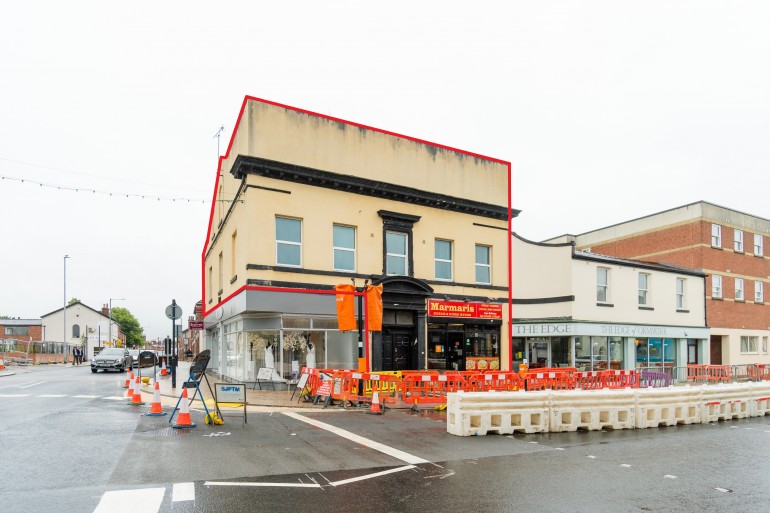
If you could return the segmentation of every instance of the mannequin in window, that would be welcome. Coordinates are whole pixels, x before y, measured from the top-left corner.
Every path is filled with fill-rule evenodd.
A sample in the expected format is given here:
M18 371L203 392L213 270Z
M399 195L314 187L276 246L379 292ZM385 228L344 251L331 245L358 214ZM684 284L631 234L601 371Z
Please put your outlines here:
M274 368L274 360L273 345L269 342L265 345L264 354L265 367L270 368Z
M308 341L307 344L307 349L306 364L307 368L316 368L316 361L315 346L312 342Z

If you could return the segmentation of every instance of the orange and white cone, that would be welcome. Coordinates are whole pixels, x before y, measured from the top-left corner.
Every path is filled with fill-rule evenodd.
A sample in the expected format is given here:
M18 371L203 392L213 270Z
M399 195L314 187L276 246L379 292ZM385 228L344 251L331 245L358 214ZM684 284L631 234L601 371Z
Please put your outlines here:
M375 414L382 414L383 412L380 405L379 400L379 396L377 391L373 392L371 407L368 413Z
M137 376L135 379L132 397L131 401L128 403L131 405L141 405L146 404L142 400L140 388L141 386L140 382L140 378Z
M126 389L130 387L133 381L134 377L133 372L130 372L123 386L124 389Z
M190 416L187 392L187 388L183 388L182 396L180 401L181 405L180 411L175 424L171 424L173 428L193 428L197 427L196 424L192 423Z
M166 361L164 358L162 365L161 371L161 375L164 376L168 375L168 372L166 366Z
M162 410L162 408L160 401L159 383L156 381L154 385L154 392L153 401L149 413L145 414L148 416L163 416L167 414Z
M0 357L0 370L5 370L6 368L4 364L3 358L1 354Z

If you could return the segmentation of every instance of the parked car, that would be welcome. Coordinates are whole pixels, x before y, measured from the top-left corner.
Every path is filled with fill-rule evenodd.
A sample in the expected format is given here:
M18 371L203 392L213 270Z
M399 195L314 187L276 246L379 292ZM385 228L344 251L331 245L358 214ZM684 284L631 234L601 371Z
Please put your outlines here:
M123 348L105 348L91 360L91 370L94 374L99 370L116 370L119 372L124 372L131 367L131 356L128 350Z

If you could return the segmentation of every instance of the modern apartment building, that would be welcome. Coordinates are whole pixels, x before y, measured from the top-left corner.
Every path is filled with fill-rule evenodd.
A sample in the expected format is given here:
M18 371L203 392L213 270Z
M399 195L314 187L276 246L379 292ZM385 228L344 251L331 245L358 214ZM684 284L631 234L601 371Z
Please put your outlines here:
M646 368L667 368L670 372L689 363L705 363L708 359L709 331L705 323L705 275L701 272L667 264L651 263L576 251L573 242L547 244L529 241L514 233L512 240L512 300L513 304L512 333L514 364L528 360L530 367L576 367L579 371Z
M508 351L510 218L519 214L510 207L510 163L265 100L246 97L226 154L220 159L209 226L202 255L205 333L202 347L213 351L209 366L227 377L254 381L259 368L274 367L279 379L292 380L302 366L325 368L357 368L362 357L370 370L506 367L511 360ZM359 291L365 284L382 285L383 331L366 331L366 317L360 314L359 331L338 331L334 285L355 285ZM363 303L356 302L356 310L363 315Z
M551 240L574 240L578 250L654 262L664 262L692 269L701 270L707 274L706 301L707 324L710 328L710 364L734 365L770 362L768 351L768 338L770 334L770 305L766 296L770 291L770 257L767 252L770 241L770 220L703 201L697 202L574 236L570 235Z

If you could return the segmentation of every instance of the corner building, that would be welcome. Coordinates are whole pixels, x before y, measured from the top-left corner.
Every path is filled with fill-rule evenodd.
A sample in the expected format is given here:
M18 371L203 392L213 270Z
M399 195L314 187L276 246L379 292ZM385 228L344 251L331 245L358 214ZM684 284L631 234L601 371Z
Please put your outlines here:
M510 208L510 163L256 98L246 97L226 154L220 160L211 215L202 258L205 332L203 346L213 352L210 367L233 379L254 380L260 368L274 367L274 381L295 379L302 366L325 368L357 368L362 357L371 371L438 368L501 367L508 366L509 242L510 219L519 213ZM338 331L334 285L355 284L359 291L366 283L383 286L383 324L381 332L353 331ZM356 301L357 315L363 303Z
M770 239L770 220L703 201L686 205L578 235L567 237L576 242L578 250L586 250L619 257L655 262L663 262L702 271L708 275L705 297L707 323L710 329L708 362L715 365L769 364L768 339L770 335L770 306L767 296L770 291L770 255L767 250Z

